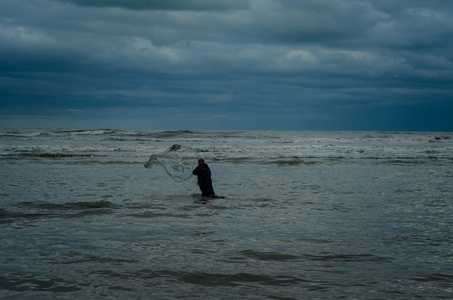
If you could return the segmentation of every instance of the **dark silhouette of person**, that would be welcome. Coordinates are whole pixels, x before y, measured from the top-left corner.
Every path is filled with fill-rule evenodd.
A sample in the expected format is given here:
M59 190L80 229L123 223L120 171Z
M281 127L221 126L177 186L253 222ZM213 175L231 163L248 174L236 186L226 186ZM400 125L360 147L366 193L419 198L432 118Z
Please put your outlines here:
M196 175L198 178L198 184L201 191L203 197L209 197L213 198L215 197L215 193L213 189L211 177L211 171L207 164L205 162L203 158L198 159L198 165L193 171L193 175Z

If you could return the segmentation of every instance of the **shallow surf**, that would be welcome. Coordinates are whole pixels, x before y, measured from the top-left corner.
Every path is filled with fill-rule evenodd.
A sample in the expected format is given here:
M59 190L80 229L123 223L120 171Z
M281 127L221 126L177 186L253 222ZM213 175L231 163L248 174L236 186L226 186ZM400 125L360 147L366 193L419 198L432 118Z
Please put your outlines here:
M449 298L453 294L452 233L452 214L453 142L452 133L308 132L196 131L126 131L105 129L92 131L12 130L0 133L0 195L2 199L0 222L2 229L0 295L2 299L31 298L112 298L197 299L201 297L218 299L383 298ZM162 168L145 169L143 165L151 154L164 150L176 142L193 148L208 162L213 173L214 189L226 199L201 199L195 178L185 181L173 181Z

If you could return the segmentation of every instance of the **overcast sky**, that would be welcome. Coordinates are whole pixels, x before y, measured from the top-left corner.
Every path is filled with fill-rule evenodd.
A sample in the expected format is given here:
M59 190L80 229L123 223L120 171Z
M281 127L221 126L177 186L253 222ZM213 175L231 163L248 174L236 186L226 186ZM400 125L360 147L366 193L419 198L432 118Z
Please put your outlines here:
M0 0L0 127L116 128L163 129L346 130L453 131L453 1L445 0L89 0Z

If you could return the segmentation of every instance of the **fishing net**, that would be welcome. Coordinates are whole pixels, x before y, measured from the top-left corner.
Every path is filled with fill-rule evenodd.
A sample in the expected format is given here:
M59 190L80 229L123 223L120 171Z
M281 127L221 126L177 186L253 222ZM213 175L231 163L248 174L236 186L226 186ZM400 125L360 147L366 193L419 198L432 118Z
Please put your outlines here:
M191 148L175 144L163 152L151 155L149 159L144 166L147 168L152 168L152 166L157 164L162 166L165 170L168 175L173 179L186 180L191 177L193 170L196 166L198 158L197 152Z

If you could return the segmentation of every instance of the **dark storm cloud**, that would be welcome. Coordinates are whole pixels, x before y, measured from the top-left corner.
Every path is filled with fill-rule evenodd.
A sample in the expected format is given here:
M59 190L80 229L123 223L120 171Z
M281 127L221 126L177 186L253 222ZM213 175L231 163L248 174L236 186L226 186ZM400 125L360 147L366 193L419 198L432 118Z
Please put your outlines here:
M116 7L137 10L179 10L214 11L218 11L236 9L243 9L249 7L249 1L243 0L216 1L204 0L126 0L59 0L64 1L71 2L78 5L98 7Z
M108 122L117 126L133 121L135 126L146 127L252 128L303 129L427 129L453 127L446 115L452 110L453 60L453 5L445 1L383 1L328 0L305 1L288 0L216 1L138 1L26 0L22 1L4 0L0 12L0 117L3 128L15 120L32 123L34 114L70 124L81 120L90 124ZM425 121L424 127L419 124L422 117Z

